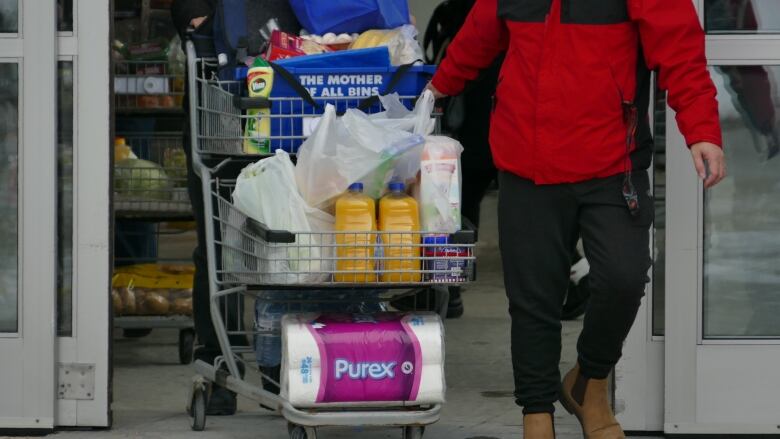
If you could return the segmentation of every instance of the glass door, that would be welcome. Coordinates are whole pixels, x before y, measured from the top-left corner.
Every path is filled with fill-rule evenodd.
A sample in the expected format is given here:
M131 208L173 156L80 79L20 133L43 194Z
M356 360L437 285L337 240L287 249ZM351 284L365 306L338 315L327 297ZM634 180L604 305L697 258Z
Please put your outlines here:
M56 10L53 2L38 1L2 0L0 4L0 135L0 372L0 429L50 430L55 424L56 254L56 117Z
M679 169L669 173L670 184L680 189L669 192L667 231L667 271L665 432L677 434L715 433L724 434L779 434L777 396L780 392L780 381L777 366L780 362L780 166L780 127L777 117L780 101L780 4L775 0L697 0L706 33L711 75L718 90L729 178L706 193L696 178L679 132L670 130L669 162Z

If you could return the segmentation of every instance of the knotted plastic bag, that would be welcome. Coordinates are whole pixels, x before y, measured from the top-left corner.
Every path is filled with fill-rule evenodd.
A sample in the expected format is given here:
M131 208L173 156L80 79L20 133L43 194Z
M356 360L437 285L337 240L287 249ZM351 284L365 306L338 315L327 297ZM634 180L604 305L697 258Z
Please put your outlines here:
M275 155L248 166L241 173L237 179L233 195L233 204L241 211L271 230L293 231L297 236L294 244L273 244L254 246L260 261L259 271L268 275L265 281L272 284L316 283L327 280L331 266L328 243L323 241L328 235L322 235L318 232L329 232L333 230L334 220L331 215L309 206L297 190L294 172L294 166L288 154L281 150L277 150Z

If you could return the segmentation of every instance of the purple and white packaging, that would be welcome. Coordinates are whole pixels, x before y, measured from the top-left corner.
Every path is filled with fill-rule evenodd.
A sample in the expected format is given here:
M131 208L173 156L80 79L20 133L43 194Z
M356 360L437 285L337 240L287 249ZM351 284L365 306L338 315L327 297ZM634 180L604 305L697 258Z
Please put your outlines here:
M287 314L282 321L283 354L281 383L283 395L293 406L303 408L323 406L411 406L443 403L445 395L443 325L438 315L431 313L382 313L366 315L356 314L315 314Z

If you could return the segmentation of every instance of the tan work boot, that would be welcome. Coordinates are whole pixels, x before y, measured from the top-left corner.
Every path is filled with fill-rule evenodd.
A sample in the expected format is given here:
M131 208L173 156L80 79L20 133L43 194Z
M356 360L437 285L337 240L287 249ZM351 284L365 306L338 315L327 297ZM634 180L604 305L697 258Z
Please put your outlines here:
M583 432L586 439L625 439L625 434L616 419L610 406L608 398L608 387L607 380L588 379L581 375L578 363L564 378L562 384L560 401L566 410L577 417L582 426Z
M523 419L523 427L524 439L555 439L555 434L553 418L552 414L547 413L526 414Z

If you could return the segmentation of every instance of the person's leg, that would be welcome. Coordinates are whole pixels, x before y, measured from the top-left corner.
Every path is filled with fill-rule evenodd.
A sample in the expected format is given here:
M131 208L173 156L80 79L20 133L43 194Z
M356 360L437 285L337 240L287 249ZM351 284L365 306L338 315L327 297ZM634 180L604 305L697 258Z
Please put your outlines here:
M210 311L210 291L205 243L204 204L201 180L194 172L191 160L191 140L189 134L189 123L185 123L183 144L187 159L187 187L193 211L194 219L196 224L197 240L196 247L193 253L193 260L195 271L193 285L193 320L199 346L196 350L194 355L195 359L211 363L221 352L213 326Z
M561 312L571 265L571 252L577 237L577 201L569 185L539 186L528 180L503 172L499 176L499 240L504 268L505 283L512 325L511 338L516 402L524 408L524 414L553 412L559 389L560 376L558 367L561 349Z
M640 197L640 213L633 217L628 210L621 193L622 176L610 179L583 199L580 216L580 226L586 257L590 264L588 283L590 295L589 305L585 316L583 330L578 341L578 352L582 373L589 378L602 379L607 377L622 354L622 346L634 321L649 278L648 273L651 263L649 244L649 230L652 222L654 205L647 194L649 179L646 173L638 172L633 178Z
M649 249L649 228L652 221L654 205L648 193L649 181L647 174L642 171L633 177L640 199L640 213L636 216L631 215L622 196L622 176L597 180L578 185L580 197L580 227L586 257L591 267L588 283L591 295L585 317L583 330L578 341L578 364L565 376L562 384L561 401L566 408L577 416L587 437L624 438L624 434L614 415L609 402L607 377L621 356L623 343L635 319L648 278L647 273L651 263Z
M222 354L212 322L210 307L210 290L206 250L205 224L203 192L200 179L194 172L191 160L191 145L189 133L189 123L185 121L183 144L187 159L187 187L191 202L196 225L197 239L197 244L193 254L193 260L195 271L193 282L193 323L197 338L198 347L194 353L194 359L203 361L209 364L213 364L215 358ZM237 405L236 395L223 387L214 386L208 402L207 415L231 415L235 413Z

